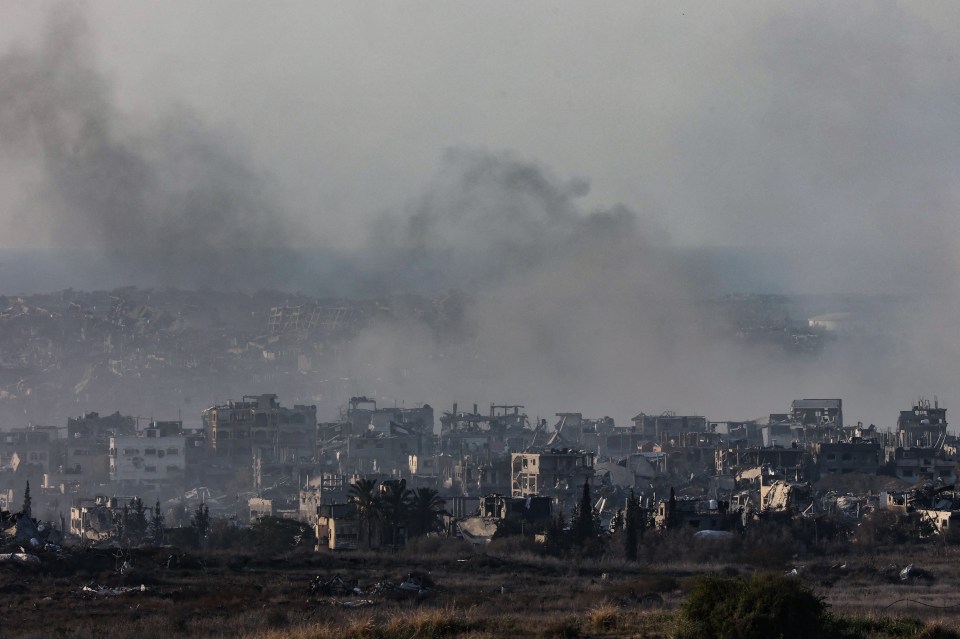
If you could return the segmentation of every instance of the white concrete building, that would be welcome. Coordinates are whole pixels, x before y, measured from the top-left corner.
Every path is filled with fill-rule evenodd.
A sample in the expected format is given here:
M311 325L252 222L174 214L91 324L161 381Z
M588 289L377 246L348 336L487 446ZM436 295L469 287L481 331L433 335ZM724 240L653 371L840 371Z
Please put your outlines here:
M139 435L114 436L110 438L110 479L121 484L134 486L167 484L182 481L186 468L185 450L186 437L182 435L161 434L161 429L149 428Z

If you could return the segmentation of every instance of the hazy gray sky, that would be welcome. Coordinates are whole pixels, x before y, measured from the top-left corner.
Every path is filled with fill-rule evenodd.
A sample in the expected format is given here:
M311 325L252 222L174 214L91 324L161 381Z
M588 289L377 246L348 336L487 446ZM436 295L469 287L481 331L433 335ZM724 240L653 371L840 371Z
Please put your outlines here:
M584 207L622 205L655 218L677 244L790 245L805 235L834 251L859 239L889 248L891 237L942 222L957 200L952 177L958 166L960 10L955 3L579 2L187 2L137 3L107 0L79 3L89 31L92 64L106 79L109 96L126 125L138 131L182 108L248 153L250 166L272 178L282 214L309 221L299 239L357 246L367 220L414 197L439 169L445 148L463 146L509 151L545 164L561 176L585 178L592 185ZM50 12L64 10L63 3L4 1L0 4L0 49L39 47ZM30 200L29 182L7 177L0 200L4 245L42 241L14 214L18 204Z
M953 2L381 2L95 1L75 3L0 1L0 248L39 246L107 248L129 241L145 268L170 270L169 284L196 285L190 270L218 284L235 273L219 259L252 242L334 247L350 255L343 268L393 287L459 272L484 274L475 292L494 303L476 308L479 350L493 357L465 381L431 361L422 361L415 387L390 390L415 402L442 388L443 402L475 387L485 400L567 400L555 410L616 410L619 419L636 407L691 410L690 402L737 417L755 416L747 396L783 397L842 396L889 417L918 393L956 395L960 205L960 4ZM671 269L658 247L662 244L748 246L784 252L780 287L795 291L899 292L916 287L928 303L901 316L903 337L887 355L856 354L793 369L706 339L685 322L713 292L705 274ZM431 343L385 329L364 335L356 365L406 366L410 357L430 358ZM243 282L268 271L284 282L297 265L256 265Z

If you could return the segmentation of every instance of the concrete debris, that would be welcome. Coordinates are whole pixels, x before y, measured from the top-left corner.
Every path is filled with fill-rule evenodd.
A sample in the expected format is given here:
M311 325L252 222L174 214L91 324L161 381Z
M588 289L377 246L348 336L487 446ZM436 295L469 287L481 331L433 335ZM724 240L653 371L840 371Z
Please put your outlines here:
M0 563L15 563L25 565L40 565L41 561L39 556L23 552L19 553L4 553L0 554Z
M309 590L312 595L333 596L345 596L355 594L365 594L362 592L358 592L357 580L345 580L339 574L327 580L320 576L316 576L310 583Z
M399 586L398 589L405 592L410 592L420 594L425 593L436 586L428 574L417 572L412 572L407 577Z
M107 587L95 585L86 585L82 587L81 592L84 596L99 597L111 597L135 593L146 593L151 591L143 583L138 587Z
M639 600L639 604L644 607L650 608L655 607L662 607L666 604L663 598L660 594L651 591L650 593L646 593L640 596Z
M377 595L390 599L400 599L412 596L423 597L432 593L436 586L431 577L426 573L415 571L410 573L399 583L382 581L368 587L360 587L356 579L351 580L345 579L338 574L328 580L321 576L314 577L309 584L309 591L311 595L319 595L325 597L349 597ZM374 604L369 600L360 600L342 601L326 599L318 602L327 605L336 605L346 607L360 607Z
M373 606L378 602L369 599L347 600L346 601L340 600L333 600L327 599L325 600L320 600L316 603L320 605L325 605L336 606L346 608L359 608Z
M899 583L910 584L923 581L928 583L934 581L934 576L929 572L912 564L909 564L902 568L895 565L890 565L883 571L883 575L886 581L890 583Z
M694 539L725 540L732 539L736 536L732 531L712 530L701 530L694 533Z

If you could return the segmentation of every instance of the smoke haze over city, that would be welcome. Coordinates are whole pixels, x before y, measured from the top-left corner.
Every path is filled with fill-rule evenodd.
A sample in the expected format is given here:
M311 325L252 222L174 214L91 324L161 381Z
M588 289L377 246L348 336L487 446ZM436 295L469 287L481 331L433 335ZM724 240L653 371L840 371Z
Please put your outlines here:
M950 407L959 396L957 256L960 82L953 71L960 53L960 9L951 4L795 5L421 3L355 4L290 2L275 6L218 2L143 5L119 2L3 3L0 49L0 294L127 286L235 291L274 289L311 296L363 299L411 293L431 298L463 291L465 301L456 335L439 336L416 319L370 323L348 343L329 375L356 380L354 390L391 402L524 402L532 415L574 410L623 422L637 412L673 410L720 419L750 419L778 410L797 397L844 397L849 417L886 426L918 395L938 395ZM728 295L795 295L797 312L852 311L863 328L810 357L737 338L718 300ZM285 390L236 388L238 394Z

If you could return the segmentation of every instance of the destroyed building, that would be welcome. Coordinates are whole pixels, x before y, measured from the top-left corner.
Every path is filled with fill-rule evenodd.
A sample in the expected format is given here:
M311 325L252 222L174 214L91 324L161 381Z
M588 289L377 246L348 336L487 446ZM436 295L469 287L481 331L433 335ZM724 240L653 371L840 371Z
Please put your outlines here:
M343 420L351 428L343 434L358 435L370 433L391 434L391 425L396 429L433 436L435 425L433 408L428 404L413 408L395 407L378 407L377 402L373 399L364 396L352 397L349 401L349 405Z
M857 441L855 442L818 442L812 445L813 457L821 475L830 475L856 473L876 475L883 462L883 447L878 441Z
M886 464L895 476L911 483L934 480L941 480L952 484L957 478L957 459L954 453L956 449L946 447L947 431L946 408L942 408L936 400L931 407L930 401L920 398L910 411L901 411L897 423L896 439L894 443L885 447L884 451Z
M936 399L933 405L927 400L921 399L908 411L901 411L897 423L897 429L898 445L903 448L941 448L947 431L946 408L939 407L939 403Z
M667 411L656 415L650 415L641 413L632 418L637 431L645 442L666 443L677 440L685 433L698 433L707 431L707 419L701 416L691 416L677 415L672 411Z
M349 487L363 476L332 473L322 473L308 478L306 482L299 488L299 520L315 525L319 506L347 503L349 499Z
M818 429L829 428L843 429L843 420L842 399L835 398L833 399L806 399L794 400L791 405L790 418L802 426L811 427Z
M509 493L511 489L511 462L509 457L505 455L497 457L483 456L476 458L472 455L464 455L452 468L446 483L454 493L463 496L479 496L498 493L503 494Z
M361 547L361 527L355 505L350 503L324 504L317 508L316 522L314 527L318 550L354 550ZM363 547L376 548L380 545L378 535L367 532L369 527L365 527L362 537Z
M511 497L545 496L551 498L561 506L573 507L582 490L584 483L594 478L594 453L565 449L552 449L536 453L512 453L511 458L512 488Z
M133 436L136 431L136 420L132 417L122 415L118 412L102 417L96 412L89 412L81 416L67 419L66 437L61 443L61 457L59 465L45 477L44 488L59 488L61 492L84 493L89 494L110 481L110 438L114 436Z
M53 446L57 438L57 427L47 427L31 426L26 428L15 428L3 434L3 463L14 471L24 473L28 472L40 476L49 472L53 455Z
M477 455L507 455L514 450L522 450L533 444L541 429L540 425L536 428L532 428L522 405L499 405L491 404L487 414L480 414L475 403L472 412L458 410L458 405L454 403L452 412L445 412L441 417L441 429L439 439L439 452L454 455L472 454Z
M750 481L758 477L761 469L766 469L771 476L796 482L807 480L812 466L812 459L807 451L798 447L784 448L779 446L768 448L729 449L720 448L716 449L716 475L742 475ZM744 471L750 471L755 473L743 475Z
M546 445L555 447L565 445L593 452L599 455L605 453L608 437L614 433L616 429L614 420L607 416L596 419L583 418L582 413L556 413L558 420L554 427L556 439L548 440Z
M731 531L736 529L740 522L738 514L730 511L727 501L712 499L677 499L672 497L668 500L658 500L654 514L654 525L659 529L686 529L696 531Z
M251 464L256 451L263 459L276 460L293 460L313 457L315 453L317 420L315 406L297 405L291 408L281 406L275 394L245 396L239 401L230 401L226 404L213 406L204 411L203 418L209 448L213 462L233 467L243 467Z
M79 498L75 499L70 509L69 532L84 541L95 542L106 540L113 536L116 531L115 521L120 509L117 499L103 496L99 496L92 498Z
M388 432L378 432L373 430L347 438L345 456L341 463L341 471L353 473L365 473L390 472L394 469L401 469L409 466L409 456L414 455L423 455L428 444L425 440L429 437L420 432L412 432L396 427L388 427Z

